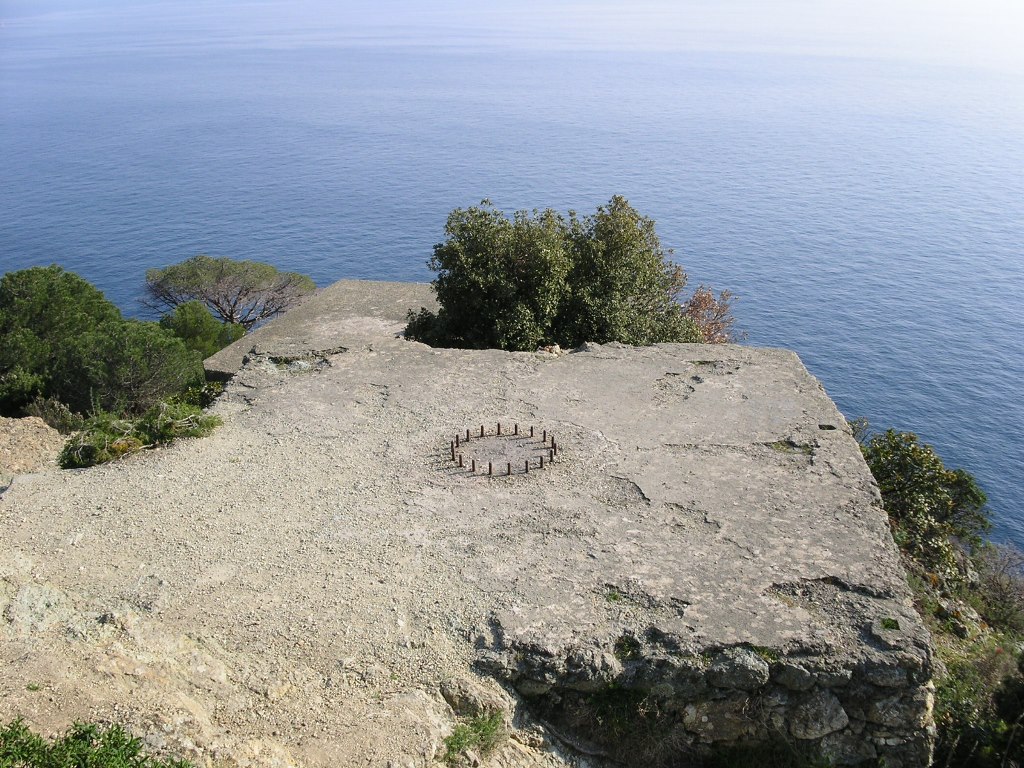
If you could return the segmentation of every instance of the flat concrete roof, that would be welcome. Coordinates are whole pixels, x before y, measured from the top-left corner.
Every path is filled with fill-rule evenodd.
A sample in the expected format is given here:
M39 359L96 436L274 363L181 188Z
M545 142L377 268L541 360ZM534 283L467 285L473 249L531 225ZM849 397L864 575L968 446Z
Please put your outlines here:
M9 603L30 589L50 590L65 622L86 622L92 614L132 615L135 629L114 653L101 625L75 636L29 618L7 633L8 712L28 706L22 682L45 673L57 681L65 708L42 706L40 718L74 710L83 696L102 709L130 692L139 708L160 712L174 691L188 698L202 725L188 732L197 743L230 747L254 739L317 765L347 764L426 748L405 720L412 704L380 709L379 731L367 732L360 718L390 696L408 695L483 660L512 680L555 684L566 659L584 649L609 653L623 637L636 638L646 654L705 654L740 645L844 669L897 654L910 669L928 667L928 637L915 613L877 492L848 426L819 383L790 351L726 345L592 346L564 354L435 349L399 338L406 311L432 305L428 286L342 281L206 362L211 369L234 375L217 409L226 422L213 436L94 469L17 478L0 503L5 536L0 546ZM173 649L190 647L218 672L214 683L172 664ZM865 640L884 618L900 625L886 643ZM125 677L110 654L159 673ZM407 740L401 749L382 746L390 728ZM464 467L450 457L456 434Z

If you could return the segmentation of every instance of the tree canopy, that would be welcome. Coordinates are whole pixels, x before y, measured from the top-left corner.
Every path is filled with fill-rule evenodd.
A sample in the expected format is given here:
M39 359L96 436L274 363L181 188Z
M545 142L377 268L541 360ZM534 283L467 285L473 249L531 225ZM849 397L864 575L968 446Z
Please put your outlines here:
M200 301L217 317L226 323L241 325L246 330L284 311L315 290L315 285L309 277L295 272L283 272L270 265L254 261L197 255L181 263L162 268L150 269L146 274L147 306L168 312L190 301Z
M159 323L161 327L169 330L182 340L188 348L198 352L203 359L209 357L224 347L241 338L245 331L241 325L221 322L214 318L210 312L202 302L195 300L180 305L171 312L162 317Z
M552 210L516 212L510 219L485 200L481 205L452 211L445 227L446 240L436 245L428 266L437 273L433 285L441 308L436 314L426 309L410 316L405 336L437 346L531 350L549 343L573 348L585 341L646 345L661 342L727 341L732 323L728 293L717 298L707 289L699 289L700 307L680 302L687 276L662 247L652 220L639 214L624 198L617 196L590 216L580 217L571 211L566 217ZM719 323L712 333L705 333L710 318Z
M0 280L0 335L6 342L0 346L0 414L16 415L37 398L54 398L80 414L99 409L141 413L160 400L202 383L205 377L200 358L171 333L155 324L123 319L118 308L85 280L54 265L7 273Z
M890 430L862 440L862 452L869 468L879 487L884 508L890 519L896 542L920 562L941 575L955 578L958 570L950 538L970 547L980 544L982 535L992 527L986 512L987 497L971 474L961 469L948 469L931 446L920 442L915 434Z
M100 291L78 276L54 265L47 267L37 267L5 274L0 280L0 337L5 341L0 346L0 413L14 413L48 389L57 364L58 351L69 341L81 335L98 324L119 320L120 312Z

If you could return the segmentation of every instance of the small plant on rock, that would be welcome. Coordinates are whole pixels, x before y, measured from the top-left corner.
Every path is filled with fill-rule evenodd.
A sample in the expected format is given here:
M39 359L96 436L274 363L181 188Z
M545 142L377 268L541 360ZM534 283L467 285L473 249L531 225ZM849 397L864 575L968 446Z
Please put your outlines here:
M142 742L118 725L105 726L88 723L76 723L63 735L49 742L36 734L20 720L14 720L0 730L0 767L5 768L194 768L190 762L174 758L160 759L146 755L142 750Z
M444 760L448 765L456 766L468 750L485 756L494 750L506 736L503 714L499 712L492 712L478 715L464 723L458 724L444 742L445 749Z

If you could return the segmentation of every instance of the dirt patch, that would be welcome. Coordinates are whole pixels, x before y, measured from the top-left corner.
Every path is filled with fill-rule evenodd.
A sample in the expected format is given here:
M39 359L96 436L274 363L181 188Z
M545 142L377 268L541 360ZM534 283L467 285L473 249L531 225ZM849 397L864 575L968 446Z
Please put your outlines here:
M30 473L57 466L57 459L65 439L58 431L50 427L38 417L14 418L0 417L0 480L7 479L16 474Z

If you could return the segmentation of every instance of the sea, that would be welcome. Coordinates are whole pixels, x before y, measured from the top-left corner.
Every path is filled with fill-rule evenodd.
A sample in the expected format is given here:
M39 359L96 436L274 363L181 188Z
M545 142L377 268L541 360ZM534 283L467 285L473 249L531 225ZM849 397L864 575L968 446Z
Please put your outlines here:
M657 222L658 232L691 281L736 293L735 314L746 344L794 349L848 418L865 417L875 428L914 431L951 465L973 472L988 495L996 540L1024 545L1024 68L974 65L970 60L786 43L747 45L684 20L671 28L695 33L645 45L642 23L617 42L615 17L598 34L574 35L573 17L542 16L543 3L526 4L542 21L503 32L501 16L479 17L452 1L436 14L407 0L390 17L385 4L352 3L349 14L301 3L0 1L0 273L53 262L90 280L128 315L138 316L145 271L202 253L263 261L311 275L320 286L344 278L429 282L428 260L451 210L489 200L506 212L547 207L588 213L618 194Z

